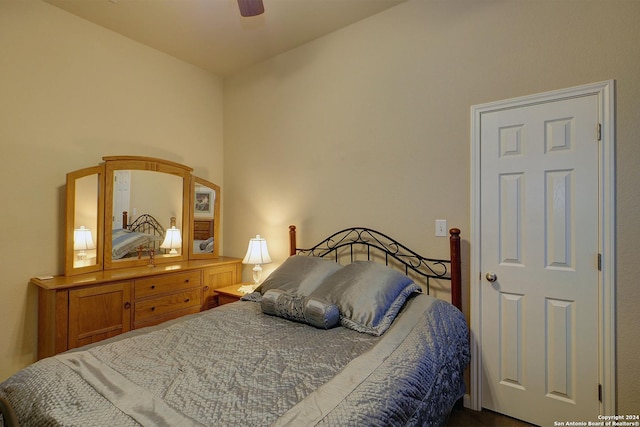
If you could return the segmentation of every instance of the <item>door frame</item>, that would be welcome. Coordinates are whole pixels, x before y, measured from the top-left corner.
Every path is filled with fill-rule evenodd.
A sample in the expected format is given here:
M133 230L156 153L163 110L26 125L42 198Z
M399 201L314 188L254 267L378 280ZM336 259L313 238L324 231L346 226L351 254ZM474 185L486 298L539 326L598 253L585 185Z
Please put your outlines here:
M570 98L597 95L599 104L600 141L598 153L599 195L598 199L599 223L598 231L599 249L601 256L601 268L598 274L598 323L599 327L598 340L599 379L602 390L600 409L601 414L615 413L616 390L615 277L615 107L614 79L601 82L477 105L471 107L471 205L470 262L470 333L471 351L469 408L479 411L482 407L482 353L480 288L481 284L480 223L480 155L481 123L483 114L513 108L550 102Z

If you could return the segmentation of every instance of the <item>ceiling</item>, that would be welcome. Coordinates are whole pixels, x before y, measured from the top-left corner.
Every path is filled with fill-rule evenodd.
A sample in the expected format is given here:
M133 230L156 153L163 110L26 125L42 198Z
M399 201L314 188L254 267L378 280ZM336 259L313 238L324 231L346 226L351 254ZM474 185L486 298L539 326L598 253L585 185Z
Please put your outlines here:
M225 77L241 69L291 49L401 3L407 0L263 0L265 13L259 16L244 18L240 16L237 0L43 0L73 14L151 47Z

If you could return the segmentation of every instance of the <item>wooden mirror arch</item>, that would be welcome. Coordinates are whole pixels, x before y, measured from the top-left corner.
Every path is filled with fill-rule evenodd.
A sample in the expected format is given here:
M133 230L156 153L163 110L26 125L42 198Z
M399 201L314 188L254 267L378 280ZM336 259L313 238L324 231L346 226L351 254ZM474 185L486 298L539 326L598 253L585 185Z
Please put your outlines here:
M101 164L68 173L66 189L65 274L70 276L91 272L147 265L151 266L194 259L212 259L218 257L218 249L220 205L220 186L194 176L190 167L166 160L139 156L106 156ZM168 235L182 237L178 239L167 239Z

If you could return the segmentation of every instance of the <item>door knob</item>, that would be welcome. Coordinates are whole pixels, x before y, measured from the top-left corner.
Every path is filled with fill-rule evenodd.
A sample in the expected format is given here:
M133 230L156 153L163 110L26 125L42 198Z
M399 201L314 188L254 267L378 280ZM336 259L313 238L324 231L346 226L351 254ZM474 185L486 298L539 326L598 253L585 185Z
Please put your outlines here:
M497 280L497 276L496 274L492 272L488 272L486 275L486 279L490 282L495 282Z

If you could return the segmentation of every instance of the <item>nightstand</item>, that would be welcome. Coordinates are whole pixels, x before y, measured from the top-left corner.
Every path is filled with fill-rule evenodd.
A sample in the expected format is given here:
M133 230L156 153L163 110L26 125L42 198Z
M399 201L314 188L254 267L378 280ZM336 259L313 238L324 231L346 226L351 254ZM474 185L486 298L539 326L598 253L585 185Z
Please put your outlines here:
M249 283L240 283L237 284L220 288L216 288L215 291L218 295L218 305L221 305L237 301L245 294L237 290L242 286Z

